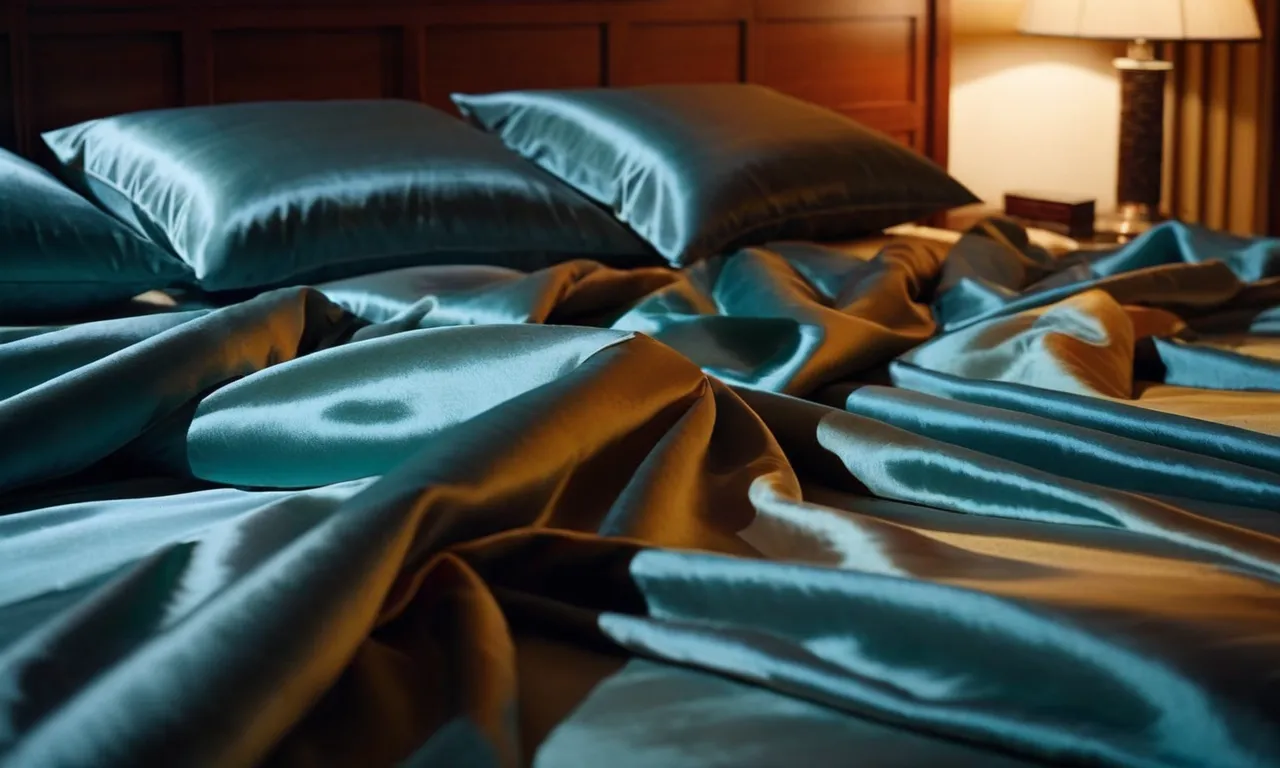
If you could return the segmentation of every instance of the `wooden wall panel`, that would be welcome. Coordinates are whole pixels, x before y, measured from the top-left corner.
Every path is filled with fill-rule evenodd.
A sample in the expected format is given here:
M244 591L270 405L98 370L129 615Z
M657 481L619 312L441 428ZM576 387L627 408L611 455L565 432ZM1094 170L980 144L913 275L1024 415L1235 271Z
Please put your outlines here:
M603 25L548 25L538 26L504 27L469 26L440 26L427 28L425 47L426 102L439 108L453 110L449 95L454 92L477 93L516 89L594 87L603 85Z
M630 26L626 55L620 63L619 71L613 73L612 85L621 86L680 83L705 83L738 82L744 78L744 27L738 23L635 23Z
M217 103L272 100L363 99L400 97L404 91L403 32L394 28L359 30L228 30L212 34L213 99Z
M178 106L182 104L181 36L175 33L140 33L111 35L34 35L29 42L29 69L32 130L37 133L78 123L86 120L120 113Z
M13 86L12 49L11 41L9 35L0 35L0 147L12 151L17 150L17 133L15 121L16 117L15 101L16 97Z
M751 80L835 109L899 138L908 137L909 145L945 164L946 150L945 115L933 115L944 130L930 130L930 100L938 98L929 88L940 72L949 76L949 62L941 63L943 52L949 57L949 47L937 33L928 38L931 19L927 2L871 0L856 5L835 0L805 4L773 0L761 0L765 5L765 18L752 26L749 69ZM943 4L935 7L935 14L943 10Z
M753 42L755 46L754 78L757 82L787 90L798 97L827 104L850 107L861 103L906 102L915 99L915 64L913 54L914 31L912 18L835 21L822 20L773 22L758 25ZM875 72L875 77L863 77L853 74Z
M0 17L0 32L17 55L0 57L14 72L0 68L0 140L38 154L37 132L94 117L151 108L253 100L404 97L452 110L449 94L523 88L614 86L682 82L758 82L840 110L946 164L949 82L949 0L9 0L9 18Z
M1273 0L1258 0L1260 22L1263 30L1263 40L1259 54L1261 88L1259 126L1259 167L1257 196L1258 202L1258 231L1280 238L1280 5Z

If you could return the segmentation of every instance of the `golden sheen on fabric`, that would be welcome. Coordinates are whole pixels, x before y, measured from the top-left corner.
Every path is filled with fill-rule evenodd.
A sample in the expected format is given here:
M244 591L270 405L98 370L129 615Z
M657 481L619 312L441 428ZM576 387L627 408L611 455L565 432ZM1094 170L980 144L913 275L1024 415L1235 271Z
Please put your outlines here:
M0 149L0 323L65 318L127 300L149 290L165 288L190 279L190 271L185 264L112 218L36 165Z
M424 266L275 292L219 308L52 327L0 329L0 427L20 439L0 440L0 763L18 766L407 766L759 768L786 766L1249 768L1280 765L1280 445L1276 323L1279 239L1232 242L1174 223L1111 253L1050 259L1009 222L985 222L948 250L914 238L892 242L872 257L810 243L748 249L682 269L617 270L584 259L527 274L488 267ZM1240 427L1242 400L1266 418Z
M297 284L418 264L487 264L534 269L579 256L624 266L656 259L648 248L616 221L553 177L508 152L500 142L430 107L401 100L238 104L145 112L96 120L45 134L45 139L72 178L111 211L160 242L191 266L202 288L213 291Z
M515 92L481 95L457 94L453 100L468 119L501 137L507 145L612 210L674 265L687 265L710 255L775 239L823 240L856 237L978 201L974 195L936 164L883 135L837 113L758 85L723 84L654 86L638 88Z

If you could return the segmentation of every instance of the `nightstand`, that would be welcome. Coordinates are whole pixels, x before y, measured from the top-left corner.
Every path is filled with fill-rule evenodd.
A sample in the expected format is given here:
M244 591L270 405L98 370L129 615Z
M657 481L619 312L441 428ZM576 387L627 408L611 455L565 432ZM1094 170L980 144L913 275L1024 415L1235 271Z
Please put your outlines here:
M944 215L941 227L950 231L965 232L986 218L994 217L1015 218L1006 216L1001 207L981 203L951 210ZM1085 238L1065 238L1076 246L1071 250L1099 251L1114 250L1126 244L1130 239L1103 232L1096 232L1093 236ZM1020 222L1033 229L1036 225ZM1052 232L1055 237L1066 237Z

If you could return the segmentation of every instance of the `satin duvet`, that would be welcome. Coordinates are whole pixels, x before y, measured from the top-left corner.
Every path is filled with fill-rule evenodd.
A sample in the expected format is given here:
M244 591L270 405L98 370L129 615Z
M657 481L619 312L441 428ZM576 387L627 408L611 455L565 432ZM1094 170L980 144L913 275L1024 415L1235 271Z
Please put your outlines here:
M950 247L903 238L868 259L838 248L790 242L685 268L615 271L584 260L529 274L494 268L421 268L269 293L233 306L172 309L71 326L0 329L0 759L19 766L854 766L1278 766L1280 758L1280 245L1167 225L1113 254L1049 257L1009 223L991 221Z

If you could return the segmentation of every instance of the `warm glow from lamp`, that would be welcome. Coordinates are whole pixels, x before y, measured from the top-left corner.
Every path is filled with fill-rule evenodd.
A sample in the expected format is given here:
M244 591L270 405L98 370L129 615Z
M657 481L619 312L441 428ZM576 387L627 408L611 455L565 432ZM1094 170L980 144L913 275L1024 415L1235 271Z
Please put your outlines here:
M1261 31L1252 0L1027 0L1019 29L1026 34L1127 40L1254 40L1260 37Z
M1115 54L1115 46L1067 40L1033 39L1008 36L960 41L953 71L951 168L980 196L996 205L1007 191L1033 187L1095 196L1100 211L1115 208L1120 91L1111 62ZM1013 31L1017 15L1004 29Z
M1261 32L1253 0L1026 0L1019 28L1024 34L1131 41L1127 57L1114 62L1121 73L1122 90L1118 209L1104 224L1104 230L1126 237L1142 233L1160 218L1164 147L1165 79L1173 64L1158 59L1155 41L1234 41L1259 39Z

